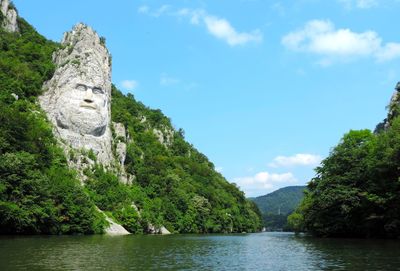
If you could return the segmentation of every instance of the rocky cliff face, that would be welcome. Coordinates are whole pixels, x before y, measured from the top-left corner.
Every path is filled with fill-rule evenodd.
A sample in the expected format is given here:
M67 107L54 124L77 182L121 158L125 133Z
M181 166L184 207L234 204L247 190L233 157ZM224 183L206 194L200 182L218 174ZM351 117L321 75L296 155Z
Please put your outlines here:
M126 137L125 127L121 124L111 122L111 76L110 55L103 41L93 29L83 24L78 24L70 32L66 32L61 43L62 48L53 55L53 60L56 65L56 69L52 78L44 84L44 94L39 98L40 104L53 124L55 134L63 148L69 161L69 166L76 169L80 175L80 179L83 184L87 178L84 171L93 167L95 163L101 164L118 176L122 182L127 183L131 181L132 177L127 175L124 168L124 163L126 152ZM129 234L124 228L107 217L110 227L105 231L110 234ZM113 144L116 155L113 154ZM114 136L112 131L113 126Z
M1 23L1 27L7 31L10 32L18 32L19 30L17 22L17 16L18 18L17 12L14 7L10 4L9 0L0 0L0 7L3 19Z
M392 95L389 105L387 106L388 110L388 113L387 118L385 118L382 122L377 125L375 129L375 133L377 133L383 130L385 130L389 128L392 121L394 117L398 116L400 112L399 113L400 107L399 109L400 103L400 82L398 82Z
M110 127L111 76L110 57L108 51L95 31L84 24L77 24L71 32L65 33L62 43L63 48L52 57L57 67L53 77L44 85L45 93L40 98L40 103L54 125L56 133L62 140L67 147L78 150L84 149L88 151L92 150L101 164L109 165L113 162L112 149L112 135Z
M394 117L398 115L398 107L400 104L400 82L398 82L395 88L395 90L391 98L388 108L389 109L388 116L387 120L385 124L385 128L388 128L390 125L390 119L391 121Z

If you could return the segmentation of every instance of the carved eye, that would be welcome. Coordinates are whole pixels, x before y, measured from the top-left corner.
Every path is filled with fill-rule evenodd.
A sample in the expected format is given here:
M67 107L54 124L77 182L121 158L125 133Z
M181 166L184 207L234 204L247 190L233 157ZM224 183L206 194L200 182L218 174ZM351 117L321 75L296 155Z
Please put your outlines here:
M102 89L98 87L94 87L92 90L94 94L104 94L104 93Z
M86 89L87 89L85 85L80 84L79 83L76 87L77 90L82 91L86 91Z

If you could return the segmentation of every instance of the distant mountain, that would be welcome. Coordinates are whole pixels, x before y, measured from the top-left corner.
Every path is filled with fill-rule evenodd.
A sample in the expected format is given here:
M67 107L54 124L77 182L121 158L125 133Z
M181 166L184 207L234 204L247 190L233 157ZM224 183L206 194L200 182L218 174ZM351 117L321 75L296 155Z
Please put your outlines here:
M303 192L307 186L288 186L290 187L285 187L263 196L261 196L251 199L259 208L262 213L265 214L269 213L274 214L288 214L292 212L297 206L300 202L303 197Z
M285 187L273 192L266 195L250 199L256 204L262 213L263 221L265 227L269 230L278 230L287 229L287 216L294 211L302 199L304 195L303 193L307 186L288 186L290 187Z

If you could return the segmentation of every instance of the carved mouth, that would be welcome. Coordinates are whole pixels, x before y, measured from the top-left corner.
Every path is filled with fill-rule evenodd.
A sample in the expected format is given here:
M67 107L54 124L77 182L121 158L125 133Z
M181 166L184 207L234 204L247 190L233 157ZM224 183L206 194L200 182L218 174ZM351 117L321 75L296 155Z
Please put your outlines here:
M83 102L79 105L82 107L92 109L96 109L96 105L95 104L91 104Z

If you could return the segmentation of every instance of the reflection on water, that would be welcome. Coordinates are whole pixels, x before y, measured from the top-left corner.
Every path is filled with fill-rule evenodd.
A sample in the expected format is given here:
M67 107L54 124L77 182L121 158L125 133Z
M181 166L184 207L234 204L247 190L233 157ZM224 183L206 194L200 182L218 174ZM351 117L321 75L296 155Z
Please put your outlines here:
M0 270L400 270L400 242L396 240L363 240L341 239L319 239L302 236L297 236L291 233L260 233L256 234L224 235L181 235L159 236L70 236L0 237Z

